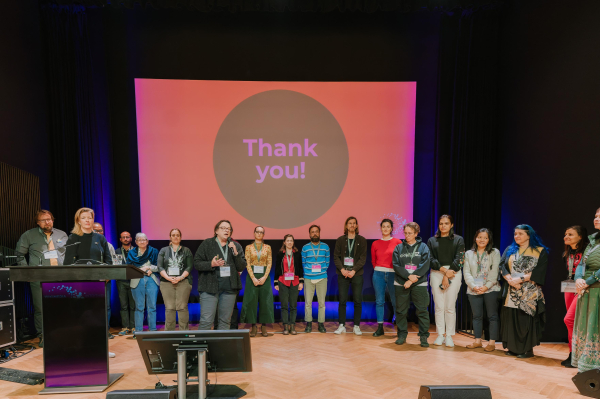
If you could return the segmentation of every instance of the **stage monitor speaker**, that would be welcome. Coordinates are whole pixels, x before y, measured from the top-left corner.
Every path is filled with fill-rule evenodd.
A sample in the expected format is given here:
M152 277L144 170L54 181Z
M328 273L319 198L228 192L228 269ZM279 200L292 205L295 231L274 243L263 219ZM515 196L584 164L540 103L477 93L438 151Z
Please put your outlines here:
M492 397L491 392L489 387L477 385L459 385L455 386L449 385L430 385L428 386L421 386L418 399L491 399Z
M164 389L148 389L126 390L118 390L112 391L107 393L106 399L175 399L177 390L176 388L169 389L168 387Z
M575 375L572 380L579 391L581 395L594 398L600 398L600 369L594 369Z

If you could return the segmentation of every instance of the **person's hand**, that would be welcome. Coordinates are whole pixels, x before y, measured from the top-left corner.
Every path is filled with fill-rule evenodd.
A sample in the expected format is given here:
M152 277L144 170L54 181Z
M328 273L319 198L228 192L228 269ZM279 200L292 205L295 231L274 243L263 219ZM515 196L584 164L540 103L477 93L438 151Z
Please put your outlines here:
M216 256L212 259L211 263L211 267L220 267L224 265L225 263L224 259L218 259L218 256Z
M341 271L342 275L347 278L348 277L348 273L346 269L342 268Z
M280 286L276 285L274 287L276 291L279 291L279 287Z
M584 279L579 279L577 280L576 281L576 288L578 295L580 295L589 287Z
M303 283L300 283L299 286L299 291L302 291L303 289Z
M232 249L234 255L237 256L238 254L237 249L234 242L230 242L228 246Z
M181 281L182 280L178 277L172 277L171 279L171 283L174 285L179 284L177 283Z
M479 287L478 292L479 294L483 294L488 291L488 287L484 285L485 286Z
M405 289L409 289L412 284L413 284L412 281L409 280L404 283L404 287Z
M255 276L254 278L253 276L252 281L255 286L258 286L259 285L259 281Z
M353 270L347 272L349 273L347 274L348 278L353 278L356 272Z
M145 270L146 273L149 278L152 274L152 271L148 266L147 270Z
M418 281L419 277L412 274L407 278L413 283L416 283Z
M451 279L455 277L456 272L454 270L448 269L445 274L445 276L449 279Z
M449 280L447 276L445 276L443 277L442 286L445 290L446 289L450 286L450 284Z
M259 283L260 285L264 285L266 281L267 277L268 276L263 276L260 280L259 278Z

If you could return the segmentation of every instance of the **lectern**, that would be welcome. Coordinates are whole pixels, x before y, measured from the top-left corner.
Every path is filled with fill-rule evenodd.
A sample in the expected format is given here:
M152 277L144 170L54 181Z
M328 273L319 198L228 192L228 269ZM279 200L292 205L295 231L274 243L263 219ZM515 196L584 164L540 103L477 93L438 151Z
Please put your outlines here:
M11 281L33 282L38 281L42 283L43 323L44 345L43 352L44 362L45 388L38 393L47 394L101 392L118 380L123 374L109 374L108 352L107 299L105 293L105 281L141 278L145 274L133 265L74 265L70 266L9 266Z

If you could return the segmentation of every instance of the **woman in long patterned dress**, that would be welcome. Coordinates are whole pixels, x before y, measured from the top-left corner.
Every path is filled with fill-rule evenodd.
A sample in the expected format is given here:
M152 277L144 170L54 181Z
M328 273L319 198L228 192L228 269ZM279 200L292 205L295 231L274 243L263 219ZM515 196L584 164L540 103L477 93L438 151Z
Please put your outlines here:
M600 368L600 335L599 331L600 321L600 232L597 232L589 236L590 242L584 253L581 266L577 268L575 279L579 298L577 304L572 343L572 350L571 365L578 368L579 373ZM595 211L594 228L600 230L600 208Z
M501 314L501 338L504 348L509 350L505 354L521 358L529 358L534 356L533 347L539 345L545 322L545 300L542 290L545 280L548 261L548 249L530 225L523 224L517 226L514 231L514 241L505 251L500 262L501 272L508 285L508 290Z

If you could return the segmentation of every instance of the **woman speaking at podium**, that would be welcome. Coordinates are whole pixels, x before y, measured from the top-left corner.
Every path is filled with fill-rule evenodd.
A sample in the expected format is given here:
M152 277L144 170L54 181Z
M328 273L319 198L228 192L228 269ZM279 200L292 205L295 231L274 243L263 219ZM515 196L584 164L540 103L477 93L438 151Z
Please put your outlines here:
M76 213L74 219L75 223L72 232L67 241L64 265L83 264L112 264L112 258L106 238L103 235L93 232L94 219L95 215L93 209L89 208L80 208Z

